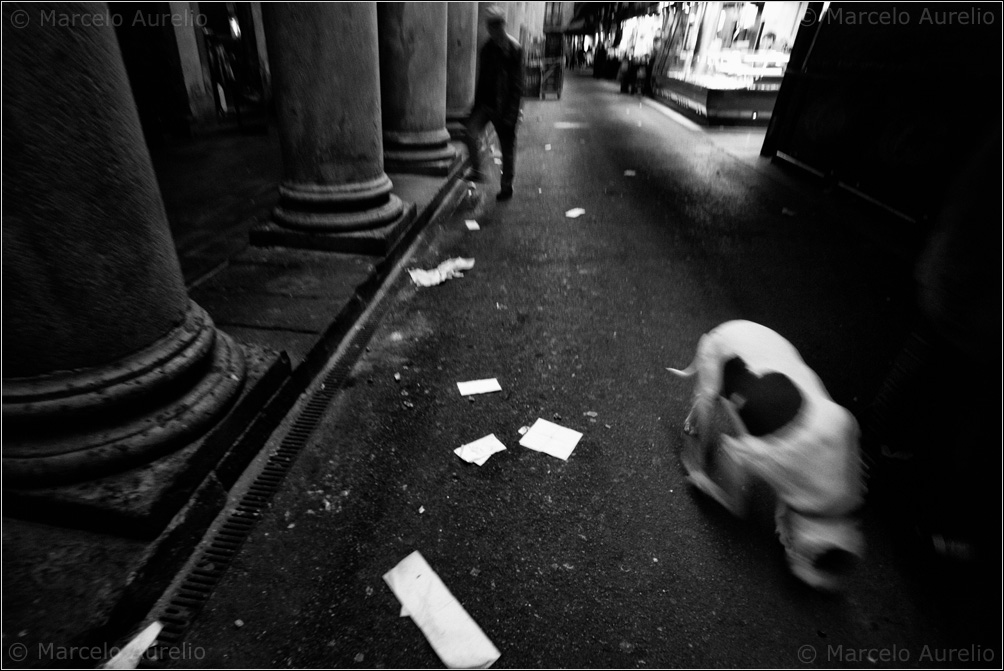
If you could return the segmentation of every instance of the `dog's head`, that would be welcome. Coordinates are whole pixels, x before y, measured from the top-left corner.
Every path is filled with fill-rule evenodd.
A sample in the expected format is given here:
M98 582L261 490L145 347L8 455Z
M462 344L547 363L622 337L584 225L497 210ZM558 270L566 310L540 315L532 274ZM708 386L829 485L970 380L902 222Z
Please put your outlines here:
M770 372L759 375L749 369L741 357L732 357L723 364L722 381L720 395L733 404L747 432L754 436L762 436L773 433L795 420L804 403L803 395L789 377L779 372Z

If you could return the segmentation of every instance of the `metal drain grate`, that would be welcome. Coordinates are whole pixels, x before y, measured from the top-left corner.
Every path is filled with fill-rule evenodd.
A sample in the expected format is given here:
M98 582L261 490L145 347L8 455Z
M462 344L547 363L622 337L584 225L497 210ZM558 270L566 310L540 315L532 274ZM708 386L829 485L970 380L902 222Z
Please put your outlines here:
M352 335L345 352L328 372L299 412L277 448L227 518L213 536L195 564L170 597L158 619L165 625L155 644L140 661L139 668L155 669L168 667L172 661L185 658L186 649L182 644L183 638L251 533L297 457L322 419L325 411L337 393L343 388L351 370L375 331L378 318L373 314L363 326Z

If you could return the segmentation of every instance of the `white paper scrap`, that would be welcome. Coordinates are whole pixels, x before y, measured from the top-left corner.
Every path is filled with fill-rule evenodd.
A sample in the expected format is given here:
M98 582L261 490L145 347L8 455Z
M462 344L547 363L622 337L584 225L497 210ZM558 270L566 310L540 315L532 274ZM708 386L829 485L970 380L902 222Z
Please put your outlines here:
M576 218L584 214L585 210L582 208L573 208L565 213L566 217L571 218Z
M476 220L467 219L465 222L467 229L473 231L480 230L480 226Z
M450 668L488 668L502 655L456 599L418 551L414 551L382 577L402 604L401 614L410 616L423 633L443 663Z
M543 419L538 418L531 428L520 440L520 445L538 451L544 452L563 460L567 460L583 435L582 433L566 428Z
M493 434L489 435L455 449L455 454L465 461L482 466L493 454L507 449L505 445Z
M495 377L490 379L486 379L463 382L458 382L457 385L461 395L464 396L501 391L501 386Z
M434 286L440 284L445 281L457 277L463 277L462 271L470 270L474 265L474 259L468 259L457 257L442 262L437 268L431 270L413 269L409 269L409 274L416 285L424 287Z
M107 669L136 669L141 658L155 641L163 628L163 624L157 621L147 627L127 644L113 657L100 668Z
M551 149L551 145L549 144L545 144L544 147L545 151L550 151Z
M636 176L636 172L637 171L628 169L624 171L624 175L627 176L631 177Z

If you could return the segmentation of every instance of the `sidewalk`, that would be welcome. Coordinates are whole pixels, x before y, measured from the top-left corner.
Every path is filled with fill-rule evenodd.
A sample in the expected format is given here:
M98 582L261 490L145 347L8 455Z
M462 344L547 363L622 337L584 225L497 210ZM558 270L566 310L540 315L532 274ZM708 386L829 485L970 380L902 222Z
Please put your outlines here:
M5 517L3 526L4 566L4 664L8 667L50 666L60 659L70 666L94 666L106 659L79 646L111 646L150 608L191 552L226 501L228 491L314 376L319 372L419 232L438 217L450 213L465 192L462 177L469 164L463 145L457 142L458 160L445 178L390 173L395 195L416 207L413 222L388 240L385 253L375 256L248 245L249 231L267 220L276 201L281 162L274 130L271 135L207 137L154 158L182 270L191 298L207 310L218 327L238 340L250 352L273 357L267 397L259 400L252 420L244 416L243 434L193 491L187 504L155 539L143 538L143 531L107 532L107 521L88 531ZM89 526L70 515L70 525Z

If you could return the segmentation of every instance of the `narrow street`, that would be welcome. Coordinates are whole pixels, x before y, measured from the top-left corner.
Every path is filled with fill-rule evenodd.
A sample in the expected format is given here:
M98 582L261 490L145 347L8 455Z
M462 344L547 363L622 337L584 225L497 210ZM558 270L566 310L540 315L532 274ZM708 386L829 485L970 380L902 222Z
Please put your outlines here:
M647 100L619 93L616 83L569 73L560 99L524 100L513 201L495 203L498 175L477 204L470 200L426 230L374 312L373 334L243 547L183 640L203 656L176 661L177 667L426 668L443 664L381 577L413 551L419 551L500 652L494 668L869 667L887 650L899 656L878 666L942 666L934 651L989 643L960 580L913 564L896 549L883 520L866 510L867 555L840 596L818 595L790 577L766 507L744 523L733 519L688 487L678 457L691 388L664 370L689 364L700 334L723 321L742 317L768 325L792 340L838 402L862 418L909 330L913 241L892 222L744 149L742 157L713 135L741 137L745 130L700 129L676 121ZM519 446L519 429L544 418L584 434L567 461ZM474 269L437 287L416 288L405 269L431 268L452 257L475 258ZM492 433L508 447L480 467L459 460L453 449ZM497 377L502 391L462 398L456 382ZM464 219L476 219L481 230L468 231ZM573 207L586 210L578 219L565 216Z

